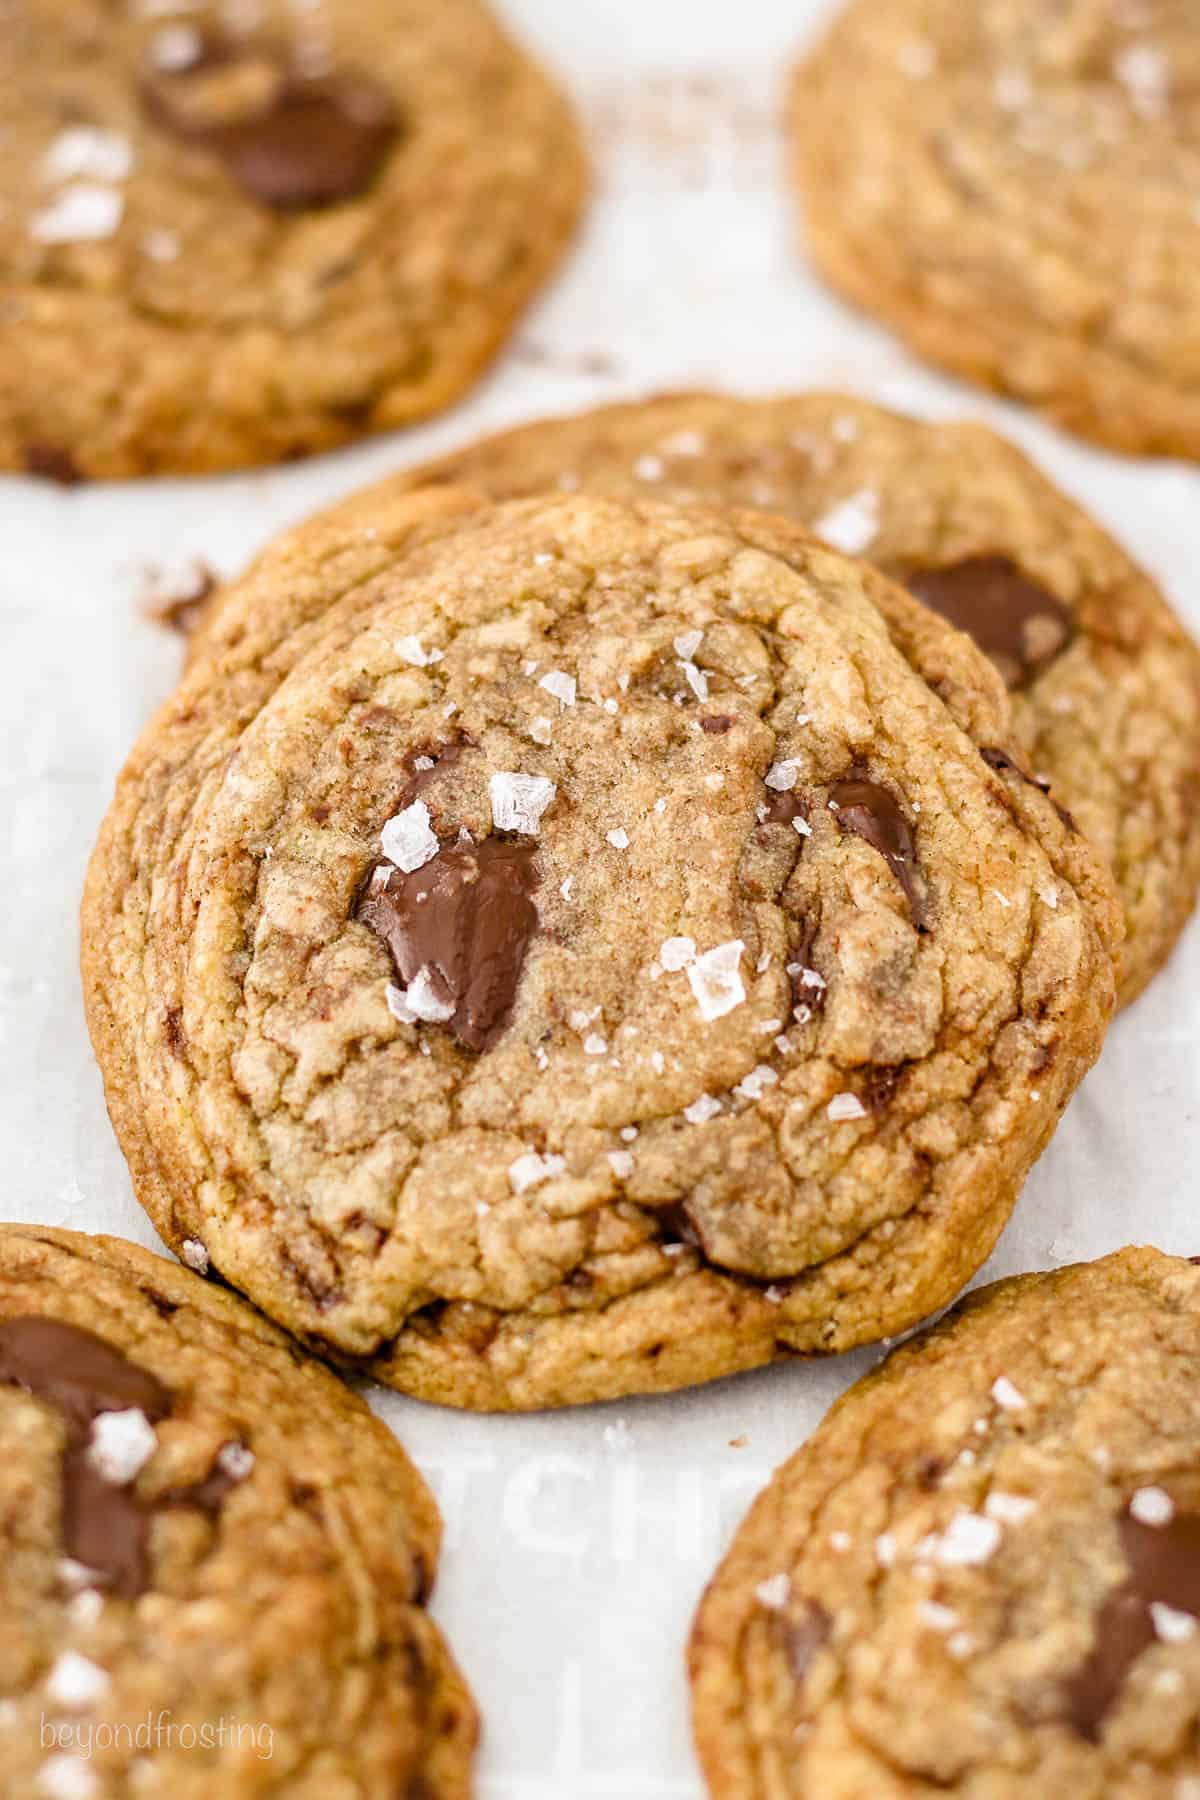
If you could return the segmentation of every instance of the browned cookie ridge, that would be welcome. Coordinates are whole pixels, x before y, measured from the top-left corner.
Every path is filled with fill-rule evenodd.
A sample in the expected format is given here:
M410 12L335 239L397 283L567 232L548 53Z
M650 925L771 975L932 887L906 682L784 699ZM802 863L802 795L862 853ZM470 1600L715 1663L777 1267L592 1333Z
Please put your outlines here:
M780 1469L743 1524L699 1609L690 1644L694 1729L712 1800L908 1800L940 1794L1007 1800L1075 1794L1084 1799L1191 1800L1200 1764L1200 1417L1194 1400L1200 1363L1200 1268L1152 1250L1127 1249L1096 1263L1002 1282L981 1292L847 1393L806 1446Z
M383 10L361 0L328 0L304 9L269 0L249 17L215 5L110 7L101 0L16 0L0 37L0 88L6 99L0 162L0 466L64 480L228 468L304 455L424 417L448 405L474 380L559 257L578 211L586 176L574 120L558 90L507 37L482 0L397 0Z
M178 1800L275 1796L311 1800L346 1790L369 1800L466 1800L476 1728L470 1695L425 1610L436 1565L440 1527L432 1499L399 1446L359 1399L241 1302L176 1265L120 1240L10 1224L0 1228L0 1414L6 1455L0 1477L4 1646L0 1667L0 1767L11 1800L121 1800L156 1788Z
M750 399L699 393L674 395L519 427L393 477L375 491L385 497L425 483L466 482L500 499L556 490L746 506L787 514L852 554L864 555L977 641L1010 689L1025 771L1048 787L1113 870L1127 922L1118 984L1123 1005L1133 1001L1165 961L1194 908L1200 876L1200 657L1151 579L1076 504L1052 485L1021 452L981 425L924 423L833 392ZM944 676L932 675L942 697L955 704ZM222 609L219 594L206 615L210 628Z
M1193 0L1063 0L1049 9L1043 0L850 0L794 77L789 121L795 171L813 257L835 287L892 326L930 360L1028 401L1066 428L1123 451L1200 457L1200 212L1200 51Z
M533 1407L684 1385L791 1353L833 1350L901 1328L949 1297L980 1263L1102 1036L1112 1004L1113 896L1084 843L1003 750L1012 726L1003 685L968 641L881 578L778 519L577 497L495 505L446 489L359 498L277 541L225 603L203 653L132 755L93 859L83 913L84 975L90 1026L138 1195L169 1242L197 1241L216 1269L312 1344L418 1394L476 1408Z

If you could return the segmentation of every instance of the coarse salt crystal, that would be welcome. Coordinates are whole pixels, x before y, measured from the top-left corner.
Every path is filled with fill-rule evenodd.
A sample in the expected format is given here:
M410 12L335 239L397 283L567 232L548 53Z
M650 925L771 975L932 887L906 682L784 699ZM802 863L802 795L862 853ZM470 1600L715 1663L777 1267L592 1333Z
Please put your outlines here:
M755 1593L757 1599L762 1606L770 1610L780 1610L786 1605L790 1595L791 1586L790 1577L785 1573L780 1573L765 1580L757 1586Z
M633 1174L635 1166L635 1159L632 1153L627 1150L608 1152L608 1161L615 1176L621 1180L626 1180Z
M110 1677L106 1671L77 1652L67 1650L57 1658L48 1675L46 1686L47 1698L54 1704L71 1710L83 1709L100 1702L107 1696L111 1686Z
M879 502L877 494L870 490L861 490L836 506L814 526L816 533L835 548L849 555L857 555L867 549L877 536L879 528Z
M984 1509L988 1516L1004 1524L1019 1524L1036 1510L1036 1502L1028 1497L993 1491L986 1499Z
M834 1096L828 1104L826 1111L828 1118L834 1122L847 1122L860 1119L866 1116L866 1110L857 1096L851 1093L845 1092Z
M687 977L703 1019L711 1023L730 1012L744 1001L746 997L739 966L745 946L742 940L732 940L696 957L687 970Z
M521 1194L563 1173L566 1167L564 1157L557 1155L542 1156L530 1150L516 1159L508 1168L509 1183L514 1193Z
M651 454L647 454L638 458L634 465L634 473L637 479L649 482L655 482L661 480L665 473L665 465L660 457Z
M552 741L552 720L544 715L539 715L532 720L529 727L529 735L532 741L544 746L549 745Z
M554 800L557 790L555 784L546 777L515 772L501 771L492 775L489 786L493 822L497 830L508 830L532 836L538 835L542 817Z
M403 872L411 873L422 867L436 855L440 848L439 840L433 831L428 807L424 801L418 799L386 822L381 833L381 846L385 857Z
M37 1776L39 1790L49 1800L92 1800L99 1791L97 1778L88 1763L65 1751L50 1757L40 1765Z
M671 973L680 972L696 958L696 946L694 940L685 936L679 936L666 939L660 947L659 960L663 969Z
M774 764L767 770L764 780L767 787L777 792L787 792L795 789L797 782L798 759L787 759Z
M113 132L87 126L67 127L58 134L45 156L42 165L43 174L53 181L66 181L82 177L103 183L123 181L130 174L133 160L129 141Z
M453 1017L456 1008L453 1000L440 998L434 988L431 968L422 967L402 995L402 1002L414 1020L431 1023L444 1023Z
M629 848L630 839L627 832L622 828L617 828L606 833L606 841L614 848L622 850Z
M707 1122L722 1112L721 1102L709 1094L703 1094L683 1110L683 1116L690 1123L698 1125Z
M1195 1636L1200 1623L1193 1615L1160 1602L1152 1602L1149 1609L1156 1634L1160 1641L1169 1645L1185 1643Z
M767 1087L778 1083L778 1074L766 1064L760 1064L737 1084L733 1091L740 1097L754 1101L759 1100Z
M997 1522L982 1515L962 1509L953 1516L941 1537L933 1547L934 1559L944 1566L978 1566L988 1561L1001 1542L1001 1530Z
M36 241L48 244L60 244L104 240L114 235L120 223L124 208L123 197L115 189L84 182L77 182L63 188L50 206L34 215L30 222L30 233Z
M423 667L433 664L443 659L443 653L435 648L426 651L418 637L413 634L397 640L394 646L396 654L406 663L412 666Z
M539 679L538 686L556 698L564 708L576 706L577 684L576 678L561 670L553 670Z
M101 1413L93 1422L86 1459L104 1481L120 1487L130 1483L155 1453L157 1441L153 1427L143 1412L135 1408Z
M1006 1376L1001 1375L993 1383L990 1391L993 1399L1002 1409L1011 1411L1022 1410L1026 1404L1025 1398Z
M600 1034L592 1033L585 1038L583 1044L584 1053L589 1056L602 1056L607 1052L608 1046L607 1040Z
M1129 1503L1129 1513L1140 1523L1154 1527L1162 1527L1171 1522L1175 1513L1175 1506L1170 1496L1161 1487L1149 1486L1136 1490Z
M922 1622L934 1630L948 1633L958 1625L958 1615L948 1607L932 1601L922 1600L917 1604L917 1613Z

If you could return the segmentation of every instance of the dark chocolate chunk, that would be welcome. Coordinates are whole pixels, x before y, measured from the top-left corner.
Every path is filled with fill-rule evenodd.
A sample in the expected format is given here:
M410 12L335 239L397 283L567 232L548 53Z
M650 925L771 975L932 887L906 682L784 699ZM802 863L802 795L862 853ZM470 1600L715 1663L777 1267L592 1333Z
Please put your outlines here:
M408 874L384 862L378 865L357 908L357 915L390 947L400 981L406 986L424 973L436 1000L453 1009L446 1021L460 1044L476 1053L487 1048L509 1020L530 941L538 929L538 913L532 897L539 883L533 844L527 842L488 837L480 843L464 842L442 850L421 868Z
M1061 601L1025 576L1017 564L1003 554L975 556L939 569L910 570L903 576L908 589L919 599L972 638L997 666L1010 689L1024 686L1066 648L1074 630L1072 613Z
M780 1621L792 1674L796 1681L803 1681L817 1652L828 1640L833 1624L828 1613L819 1603L809 1600L804 1603L804 1612L800 1618L781 1617Z
M1096 1618L1094 1649L1064 1685L1068 1716L1077 1733L1092 1743L1099 1740L1106 1717L1116 1703L1135 1661L1157 1639L1150 1606L1157 1602L1200 1619L1200 1514L1178 1512L1163 1526L1143 1524L1127 1509L1118 1522L1120 1541L1129 1569L1129 1577L1110 1593Z
M65 487L77 486L85 479L69 450L52 444L44 443L34 443L26 446L23 453L24 467L29 474L43 478Z
M920 931L926 929L926 909L923 888L919 879L913 831L893 796L884 788L866 778L852 778L836 783L830 791L830 803L842 827L855 833L880 853L893 871L907 898L913 926Z
M92 1422L103 1413L138 1409L153 1423L168 1415L172 1402L170 1392L154 1377L93 1333L50 1318L23 1317L0 1322L0 1380L17 1386L60 1410L66 1425L67 1442L62 1461L62 1535L65 1554L95 1571L119 1594L132 1598L144 1591L147 1581L147 1542L150 1514L129 1489L106 1480L91 1466L88 1451Z
M714 735L723 735L731 729L735 720L729 715L711 715L700 719L701 729L706 733Z
M199 59L169 74L155 73L143 88L147 110L157 124L179 138L212 149L247 193L277 211L301 210L335 204L355 198L367 189L397 137L400 123L393 97L380 83L364 76L344 73L320 79L306 79L280 66L277 80L243 112L230 114L220 106L207 112L197 100L200 84L212 79L228 81L240 62L248 69L270 69L270 55L248 49L241 58L226 44L213 45Z
M323 82L289 82L267 113L224 127L214 146L245 191L275 210L295 210L335 204L356 197L368 187L396 136L397 118L390 96L377 83L343 77Z

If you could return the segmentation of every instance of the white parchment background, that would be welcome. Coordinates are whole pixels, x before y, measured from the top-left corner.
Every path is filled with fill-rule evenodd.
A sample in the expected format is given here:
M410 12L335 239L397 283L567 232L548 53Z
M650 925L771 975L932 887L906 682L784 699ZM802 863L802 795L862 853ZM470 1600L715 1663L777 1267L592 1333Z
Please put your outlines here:
M823 292L806 270L782 179L776 115L786 63L826 8L807 0L506 0L513 22L564 73L592 130L599 186L586 232L561 280L527 321L508 354L466 404L430 428L299 467L208 482L149 483L63 492L21 480L0 480L0 604L5 698L0 775L0 1109L8 1217L116 1232L152 1243L109 1129L82 1019L76 964L76 910L84 863L119 765L150 708L169 690L179 663L179 642L139 613L149 567L178 572L196 554L231 574L279 527L390 468L513 421L660 387L710 383L756 390L836 384L928 415L984 414L1011 432L1128 544L1200 630L1200 470L1107 458L1057 436L1025 414L936 377ZM686 1396L532 1419L473 1419L381 1394L376 1403L437 1487L447 1522L446 1549L436 1606L486 1716L479 1791L488 1800L691 1800L701 1792L689 1744L682 1653L689 1617L706 1575L753 1492L871 1357L866 1353L824 1365L783 1367ZM1113 1030L1106 1051L1032 1178L988 1276L1090 1256L1133 1240L1200 1253L1197 1025L1200 930L1193 927L1165 976Z

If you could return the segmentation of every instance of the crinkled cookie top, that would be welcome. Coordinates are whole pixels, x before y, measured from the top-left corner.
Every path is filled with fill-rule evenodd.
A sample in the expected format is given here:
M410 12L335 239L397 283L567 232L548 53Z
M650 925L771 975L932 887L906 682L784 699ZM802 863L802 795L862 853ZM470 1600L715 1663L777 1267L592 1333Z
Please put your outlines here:
M885 582L780 521L579 498L483 506L469 494L445 492L361 500L279 541L223 608L220 653L200 660L133 753L93 861L84 909L85 987L111 1110L142 1200L169 1241L198 1240L216 1269L310 1341L373 1363L386 1381L463 1405L534 1406L695 1381L796 1350L833 1349L900 1328L950 1297L985 1256L1070 1092L1096 1052L1112 1006L1114 902L1082 842L1007 750L1004 692L972 645ZM973 721L984 742L968 734L898 646L873 598Z

